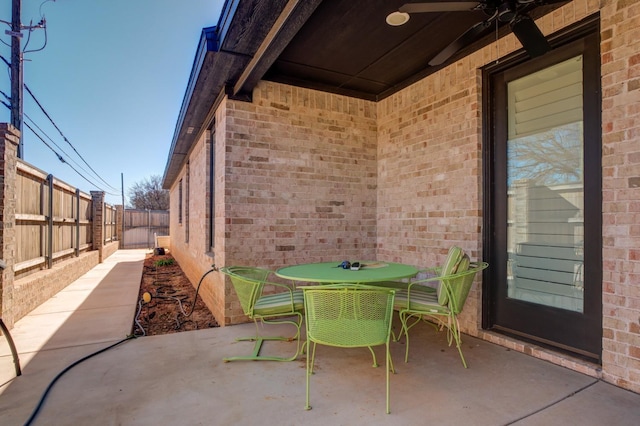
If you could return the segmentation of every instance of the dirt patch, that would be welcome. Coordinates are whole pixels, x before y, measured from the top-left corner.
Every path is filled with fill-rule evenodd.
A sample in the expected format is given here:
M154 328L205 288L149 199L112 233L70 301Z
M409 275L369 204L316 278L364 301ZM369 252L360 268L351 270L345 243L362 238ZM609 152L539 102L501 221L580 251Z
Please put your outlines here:
M160 335L200 329L219 327L218 323L199 295L193 308L193 302L196 296L196 290L183 272L178 263L168 252L167 254L161 255L149 254L145 257L138 301L137 322L134 318L133 330L136 335ZM149 293L151 299L145 303L144 298L144 293Z

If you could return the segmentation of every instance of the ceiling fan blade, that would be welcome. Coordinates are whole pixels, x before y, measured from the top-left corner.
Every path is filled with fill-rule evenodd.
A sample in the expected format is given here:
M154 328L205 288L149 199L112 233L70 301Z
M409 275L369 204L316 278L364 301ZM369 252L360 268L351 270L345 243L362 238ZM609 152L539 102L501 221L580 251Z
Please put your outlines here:
M457 52L464 47L475 40L477 36L492 26L493 19L483 21L476 24L469 29L450 44L427 63L431 66L436 66L442 64Z
M528 15L523 14L518 16L510 23L511 29L531 58L540 56L550 51L551 47L549 43L535 23Z
M460 11L468 11L472 10L480 5L480 2L476 1L469 2L467 1L453 1L455 2L419 3L409 3L405 4L399 8L399 11L405 13L441 12Z

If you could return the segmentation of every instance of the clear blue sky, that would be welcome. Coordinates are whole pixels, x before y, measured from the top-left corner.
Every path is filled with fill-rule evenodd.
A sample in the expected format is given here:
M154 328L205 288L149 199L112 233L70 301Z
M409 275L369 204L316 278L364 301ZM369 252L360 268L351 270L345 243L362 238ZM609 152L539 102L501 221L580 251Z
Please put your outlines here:
M125 203L128 203L128 187L153 175L163 175L177 119L190 73L202 28L216 25L224 0L22 0L22 25L37 24L41 17L40 12L46 17L48 41L44 50L25 54L24 81L74 147L87 162L114 190L97 178L59 134L25 90L24 97L24 111L62 150L55 147L48 138L43 137L71 165L94 184L89 183L63 162L24 126L24 160L42 170L85 192L105 189L107 202L121 205L121 172L124 176ZM44 30L35 30L26 50L41 48L44 40ZM0 88L7 96L11 94L8 67L0 63L8 71L0 73ZM11 21L11 0L1 0L0 20ZM10 122L10 112L4 105L0 105L0 122ZM11 54L8 45L0 44L0 54L10 62ZM10 37L4 33L8 26L1 23L0 39L10 45ZM27 32L21 43L24 48Z

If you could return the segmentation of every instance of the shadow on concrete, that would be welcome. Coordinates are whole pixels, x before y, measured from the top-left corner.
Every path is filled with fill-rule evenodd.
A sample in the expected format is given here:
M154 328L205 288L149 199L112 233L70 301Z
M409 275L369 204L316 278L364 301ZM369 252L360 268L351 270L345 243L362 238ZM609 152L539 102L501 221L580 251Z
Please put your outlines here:
M151 424L218 425L371 425L386 424L496 425L603 424L636 425L640 416L640 396L571 370L468 336L463 336L463 349L469 368L464 370L456 349L447 345L446 335L425 324L413 328L409 363L403 363L405 344L393 343L390 350L398 373L391 377L391 414L385 414L384 368L372 368L368 349L344 349L319 346L316 355L316 373L311 379L311 411L305 411L305 355L292 362L222 362L224 357L251 352L253 342L235 342L236 337L251 335L254 331L253 323L217 328L134 339L81 363L62 377L51 392L34 424L39 425L147 425ZM124 338L131 330L142 263L124 260L104 276L81 302L61 299L39 315L61 315L66 309L53 306L74 301L78 304L40 348L32 341L33 357L25 367L23 375L6 386L0 396L0 417L3 425L21 425L28 418L46 386L65 367L86 355ZM294 342L270 342L264 349L268 354L281 355L292 353ZM268 334L292 332L285 326L269 326ZM20 329L25 333L39 324L34 322ZM79 283L67 291L81 291L85 284ZM381 360L383 348L375 348ZM132 288L120 286L126 280Z

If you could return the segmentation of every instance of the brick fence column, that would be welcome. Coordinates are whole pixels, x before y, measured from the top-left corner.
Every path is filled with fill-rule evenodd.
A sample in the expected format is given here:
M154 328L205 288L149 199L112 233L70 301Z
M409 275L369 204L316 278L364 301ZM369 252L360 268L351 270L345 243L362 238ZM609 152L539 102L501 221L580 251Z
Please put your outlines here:
M99 262L103 263L103 252L105 240L104 219L104 191L90 191L92 198L92 238L94 250L98 250L99 256Z
M17 155L17 149L19 141L19 131L11 125L6 123L0 123L0 247L0 257L4 263L4 269L0 269L0 316L7 327L12 328L14 324L13 296L14 274L13 267L15 263L16 237L15 225L16 203Z
M124 249L124 209L123 205L116 205L116 238L119 242L119 249Z

